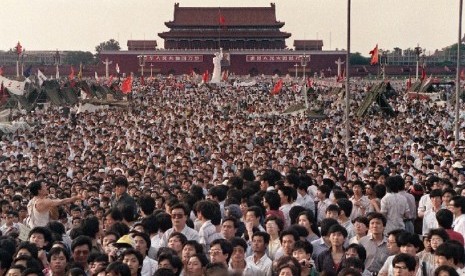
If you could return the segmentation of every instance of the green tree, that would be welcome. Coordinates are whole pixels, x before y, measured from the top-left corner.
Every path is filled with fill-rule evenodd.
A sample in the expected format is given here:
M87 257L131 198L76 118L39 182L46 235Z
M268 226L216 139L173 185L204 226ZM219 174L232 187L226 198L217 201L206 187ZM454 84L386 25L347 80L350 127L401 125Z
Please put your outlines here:
M115 39L110 39L110 40L103 42L96 46L95 49L97 53L97 55L100 54L101 51L109 51L114 50L119 51L121 48L118 41L114 40Z
M91 64L95 63L95 59L94 55L90 52L76 51L71 51L66 54L66 55L64 59L64 63L67 64L78 65L81 63L85 65L87 64Z
M354 53L351 53L350 56L350 64L353 65L369 65L370 61L370 58L368 57L364 57L358 52Z

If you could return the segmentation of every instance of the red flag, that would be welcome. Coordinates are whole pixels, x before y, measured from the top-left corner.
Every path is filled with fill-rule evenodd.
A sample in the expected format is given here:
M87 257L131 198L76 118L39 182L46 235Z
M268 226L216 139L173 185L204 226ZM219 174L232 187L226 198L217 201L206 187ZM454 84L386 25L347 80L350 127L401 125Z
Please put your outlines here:
M375 48L368 53L371 55L371 60L370 64L373 65L378 64L378 58L379 54L378 49L378 43Z
M218 21L220 26L225 26L226 22L225 18L222 14L220 10L219 13Z
M271 92L272 95L276 95L279 94L282 89L283 85L283 83L282 79L279 79L279 80L275 85L272 91Z
M407 91L410 90L412 84L411 80L411 76L409 74L409 78L407 82Z
M131 92L132 90L132 79L131 77L127 77L123 82L121 88L122 93L127 94Z
M313 88L313 80L309 77L307 80L307 88Z
M145 86L143 85L145 85L145 81L143 76L141 75L140 81L141 85Z
M426 71L424 65L422 68L421 77L422 82L425 78L426 80Z
M465 70L464 72L465 69L462 69L460 75L461 80L465 80Z
M18 42L16 48L15 46L17 55L20 55L22 52L22 47L19 41Z
M228 80L229 72L230 71L226 70L222 72L224 73L223 74L222 79L223 81L227 81Z
M204 83L208 82L209 78L209 73L207 69L204 74L202 76L202 82Z
M0 67L0 76L3 76L3 67L4 66Z
M110 75L108 80L107 85L108 86L110 87L112 84L113 79L113 75Z
M75 76L75 74L73 66L71 66L71 72L68 77L70 81L73 80L74 80Z

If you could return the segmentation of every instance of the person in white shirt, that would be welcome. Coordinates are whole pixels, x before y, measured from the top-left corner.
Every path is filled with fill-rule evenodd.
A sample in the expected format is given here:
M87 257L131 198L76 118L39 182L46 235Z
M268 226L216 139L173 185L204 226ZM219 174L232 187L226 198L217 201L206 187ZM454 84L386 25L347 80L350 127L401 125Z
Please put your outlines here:
M437 228L439 227L438 222L436 218L436 214L442 207L442 191L438 189L437 189L430 191L430 198L432 202L432 208L424 213L422 231L423 236L429 235L428 234L431 229Z
M460 233L461 235L465 237L465 213L464 215L465 209L465 197L460 196L456 196L451 199L450 204L452 208L451 211L452 211L454 215L453 230Z
M192 256L199 255L204 255L204 249L202 245L197 241L193 240L188 240L183 246L182 252L181 255L181 259L183 263L183 270L180 275L186 275L186 270L188 273L188 268L190 259Z
M152 276L155 272L157 270L158 264L155 260L147 256L149 248L151 247L151 243L150 238L147 234L139 232L133 232L131 235L133 239L135 244L134 249L141 253L143 258L143 260L141 272L141 276Z
M453 267L460 275L464 275L464 269L458 266L463 262L462 257L465 253L464 252L464 247L457 242L451 240L439 245L435 252L435 261L436 267L447 266Z
M264 276L272 276L272 260L267 256L266 251L270 239L270 235L268 233L259 231L261 232L255 232L252 237L252 247L253 255L246 258L247 262L258 267L262 271Z
M365 217L359 217L355 218L353 223L354 225L354 230L355 236L351 239L349 240L349 244L355 243L358 244L359 240L365 236L366 236L368 232L369 222L367 218Z
M173 232L177 232L181 233L189 240L199 240L199 235L197 231L191 228L186 225L187 219L188 213L189 215L188 209L185 205L181 204L174 204L171 209L171 218L173 227L169 229L164 233L162 238L160 242L160 247L166 247L168 244L168 239Z
M315 275L317 274L315 266L314 260L311 258L313 249L310 243L306 240L300 240L295 243L293 251L292 256L297 259L302 268L302 272L301 275Z
M317 209L315 210L316 218L318 223L321 223L322 220L325 219L325 215L327 207L332 203L330 199L329 200L330 192L330 188L326 185L322 185L317 187L316 201L319 203L316 205Z
M399 187L404 181L400 175L394 175L396 176L391 176L386 179L385 184L389 191L381 200L381 209L380 213L386 216L387 222L385 229L387 233L393 230L398 229L405 229L404 219L411 219L409 216L410 212L407 200L406 198L398 193Z
M223 236L217 231L217 227L214 225L219 225L221 221L221 213L219 204L215 202L207 200L203 200L196 203L195 207L197 212L197 217L201 223L201 226L199 230L199 242L205 249L207 252L209 249L210 243L214 240Z
M422 218L423 217L425 212L430 209L432 208L432 203L429 194L424 194L420 199L418 206L418 214L417 212L418 217ZM440 189L439 182L439 178L435 176L431 176L426 182L426 184L429 189L429 190Z
M350 219L352 220L360 216L365 216L370 205L370 201L368 197L364 195L363 194L363 190L364 184L361 180L357 180L353 183L352 187L354 195L350 198L353 204L353 208L351 213L350 215Z
M282 186L278 188L278 193L280 197L281 201L281 207L278 209L283 212L284 218L285 227L287 227L291 225L291 223L289 213L290 209L294 206L294 202L297 197L297 193L295 189L293 187L287 186Z
M353 207L352 201L349 200L344 198L342 198L337 200L337 205L338 205L340 209L338 217L338 221L347 231L348 235L347 239L349 240L353 237L355 236L354 226L349 218L352 211L352 207Z
M245 260L245 255L248 247L246 241L242 238L236 237L231 240L231 244L233 249L229 263L229 271L232 273L239 273L244 276L259 276L264 275L262 271L255 265Z

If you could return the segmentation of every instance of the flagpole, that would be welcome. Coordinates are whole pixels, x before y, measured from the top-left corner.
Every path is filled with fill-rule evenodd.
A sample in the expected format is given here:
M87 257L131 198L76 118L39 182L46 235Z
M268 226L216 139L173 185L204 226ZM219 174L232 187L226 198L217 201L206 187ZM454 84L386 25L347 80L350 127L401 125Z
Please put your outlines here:
M221 24L220 19L221 21L221 15L222 17L220 6L218 9L219 16L218 19L219 26L218 31L218 44L220 50L221 48Z
M459 110L460 104L460 97L459 97L461 85L460 84L460 57L461 59L460 52L461 41L462 29L462 16L463 0L459 0L459 16L458 37L457 49L456 80L456 86L455 113L455 144L456 146L459 142L459 131L460 123L459 125L460 114Z
M349 112L350 96L349 98L350 90L349 72L350 60L350 32L351 28L350 24L351 12L351 0L348 0L347 4L347 41L346 64L346 78L345 105L345 146L346 154L348 157L349 145L350 135Z

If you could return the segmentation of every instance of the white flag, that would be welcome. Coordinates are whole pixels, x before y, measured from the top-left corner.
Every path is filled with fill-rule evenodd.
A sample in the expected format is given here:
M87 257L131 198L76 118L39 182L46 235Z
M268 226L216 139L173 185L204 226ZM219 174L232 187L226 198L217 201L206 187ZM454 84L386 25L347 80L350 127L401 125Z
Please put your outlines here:
M98 75L96 71L95 72L95 78L98 83L99 80Z
M39 85L42 86L43 82L48 79L47 78L39 69L38 72L37 76L39 80Z
M0 76L0 83L2 82L4 83L4 87L8 89L8 91L14 94L19 95L24 95L24 92L25 82L21 82L13 80L11 80L2 76Z
M120 72L120 69L118 63L116 63L116 71L119 75Z
M57 67L56 76L55 78L58 80L60 77L59 71L59 67Z

